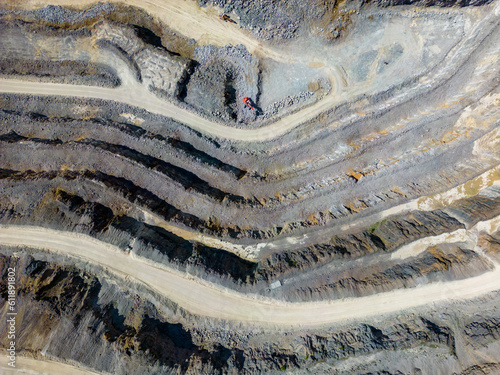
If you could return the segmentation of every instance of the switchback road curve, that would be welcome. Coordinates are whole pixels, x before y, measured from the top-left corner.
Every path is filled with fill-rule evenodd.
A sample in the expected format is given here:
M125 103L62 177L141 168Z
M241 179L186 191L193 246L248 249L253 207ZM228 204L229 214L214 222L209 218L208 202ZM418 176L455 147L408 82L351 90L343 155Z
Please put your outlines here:
M275 326L290 326L313 327L385 314L435 303L474 298L490 292L500 290L500 268L494 263L493 270L480 275L461 280L434 283L413 288L381 293L363 297L329 301L298 303L288 303L239 293L204 281L124 252L114 246L84 235L26 226L0 226L0 245L14 247L25 246L42 249L79 258L101 266L121 276L128 276L146 285L193 314L221 319ZM477 228L498 228L500 216L487 222L481 223L470 230L471 235L477 234Z

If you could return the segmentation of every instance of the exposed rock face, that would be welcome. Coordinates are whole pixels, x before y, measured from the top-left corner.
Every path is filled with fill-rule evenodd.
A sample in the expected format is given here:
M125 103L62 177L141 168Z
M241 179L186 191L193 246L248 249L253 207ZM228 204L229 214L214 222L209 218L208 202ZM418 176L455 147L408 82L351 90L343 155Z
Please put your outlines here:
M120 80L113 69L106 64L89 61L84 57L85 53L80 51L81 60L74 60L68 59L68 54L74 51L75 47L90 36L88 30L82 29L65 32L56 28L43 28L35 24L18 21L12 22L0 22L0 36L4 42L0 45L1 56L0 63L0 71L3 76L10 77L35 77L39 79L69 84L79 82L85 85L115 87L120 84ZM54 53L51 47L59 51ZM78 53L73 56L78 58ZM40 34L45 34L43 38Z
M349 17L351 13L358 10L365 4L371 4L381 7L411 5L421 7L455 7L480 6L489 3L493 0L360 0L345 2L334 0L320 0L300 1L296 0L283 2L272 0L266 0L255 2L240 0L199 0L198 3L202 6L209 4L222 9L224 13L237 15L242 26L248 29L255 35L263 39L288 39L297 37L306 30L323 26L326 30L325 37L330 38L338 38L350 23Z
M303 22L306 20L318 19L322 17L329 8L334 6L335 1L328 1L324 2L316 1L307 2L297 1L278 2L273 0L269 0L258 2L233 1L217 0L199 0L200 5L212 4L223 9L227 13L235 12L240 18L243 26L249 29L254 33L265 39L277 37L286 39L296 37L296 33Z
M16 59L2 59L0 62L0 69L5 76L29 76L33 75L39 78L50 76L51 81L63 83L71 83L78 79L85 85L115 87L119 85L119 80L113 72L105 66L92 64L82 64L72 61L57 62L47 61L37 61L34 65L32 61L27 60L23 62Z
M39 224L54 228L91 234L99 238L103 238L126 247L133 241L136 251L141 255L183 267L197 268L201 271L214 272L221 276L228 277L237 281L253 281L256 264L240 258L230 253L186 240L166 231L161 228L146 224L126 215L117 215L109 208L98 203L85 201L80 197L66 192L60 188L45 195L45 201L35 209L30 220L26 220L30 216L26 211L20 212L18 207L2 207L1 211L4 216L4 223L29 224Z
M328 260L337 259L356 258L381 251L391 252L405 243L410 242L422 237L433 236L446 232L450 232L463 227L462 223L440 211L434 212L417 212L376 223L365 231L344 235L334 235L328 243L316 244L306 248L283 252L274 254L265 260L266 269L275 270L275 276L284 271L292 264L298 268L311 266L316 263L320 263Z
M94 274L71 267L35 259L31 256L23 255L20 259L4 255L0 256L2 277L9 267L15 267L19 275L17 301L20 317L18 323L19 343L26 352L36 353L43 350L46 355L81 361L100 371L106 371L121 374L138 374L142 371L193 373L252 373L284 367L291 369L319 361L328 361L385 350L408 348L424 342L447 346L453 352L455 348L455 338L451 329L424 318L415 318L402 323L387 322L376 326L364 324L346 329L295 333L291 339L278 333L273 344L255 346L268 334L254 334L234 333L229 343L224 340L224 333L192 327L190 323L182 323L166 320L163 313L134 293L113 283L104 282ZM3 301L0 309L5 315L6 307L6 283L2 282L0 286L0 295ZM279 342L290 341L292 346L304 348L298 353L280 348ZM101 360L109 356L115 357L113 361ZM3 322L0 328L1 335L6 327ZM98 357L91 353L102 353ZM65 342L61 337L69 337Z
M259 62L241 45L236 47L231 46L220 48L203 47L197 50L194 57L198 63L185 89L185 101L192 106L216 115L220 119L227 120L247 120L253 112L247 108L241 100L245 97L250 97L255 101L258 94ZM214 92L216 95L207 95L207 92Z
M273 341L265 343L270 333L233 332L228 335L225 329L218 330L212 325L193 327L191 317L169 312L177 318L165 318L165 309L158 309L124 284L109 283L92 273L70 266L37 259L25 254L19 258L1 255L1 271L3 277L9 267L15 267L19 275L17 301L19 312L18 329L19 343L25 352L34 353L42 351L45 355L80 361L97 370L121 374L160 373L238 373L247 374L284 369L290 370L326 361L331 364L340 359L387 350L399 350L426 345L437 347L447 347L447 355L453 357L457 351L455 335L479 343L498 339L498 317L463 316L465 327L463 335L432 318L400 316L395 320L374 324L361 324L343 328L303 332L297 331L292 334L273 333ZM481 368L493 374L498 364L485 364L467 369L462 373L473 374ZM1 282L0 291L2 317L6 310L6 283ZM2 322L0 329L2 336L6 326ZM113 361L103 359L114 357Z
M124 52L131 61L132 66L137 67L139 77L148 88L155 89L168 96L175 97L179 95L192 63L190 59L173 54L161 46L161 41L157 47L144 42L141 36L151 43L152 38L146 38L151 32L148 30L137 26L135 30L105 22L95 25L95 36L98 42L106 42Z
M342 265L337 262L360 259L370 254L381 256L393 252L403 245L419 239L464 229L464 224L440 211L432 212L416 212L380 222L362 233L336 236L330 242L292 251L280 252L256 262L244 260L229 252L183 239L164 229L143 223L139 218L117 212L100 203L86 201L81 197L58 188L39 195L44 198L35 207L6 204L0 207L0 223L33 224L90 234L109 242L117 244L125 250L133 242L135 252L139 255L181 268L198 276L214 274L233 288L260 291L267 294L267 284L277 279L286 280L286 284L279 292L277 297L289 300L313 300L332 297L359 296L398 288L415 286L416 280L423 284L423 277L442 279L459 278L484 272L489 269L487 262L478 258L475 252L457 247L444 248L432 247L422 254L408 261L393 262L384 269L379 265L356 266ZM162 217L192 224L192 221L182 221L182 214L162 211ZM97 175L88 173L88 177L109 184L109 176ZM2 178L22 178L26 182L26 176L13 174L5 169ZM37 182L42 177L58 182L57 174L36 177ZM81 177L74 174L67 174L70 182ZM484 218L491 218L496 211L488 213L483 209ZM472 206L462 200L455 206L466 207ZM472 204L480 198L470 198ZM27 203L31 200L23 198Z
M288 296L306 296L311 299L340 298L354 296L360 296L400 288L415 287L436 278L440 280L448 278L461 278L463 274L480 274L489 270L487 262L478 258L474 251L457 248L448 253L436 247L432 247L414 259L390 266L386 264L387 268L379 270L380 266L362 267L355 269L348 269L341 272L334 272L316 277L314 281L310 283L305 287L301 285L302 277L297 281L290 279L284 287Z
M492 257L498 260L500 255L500 234L498 230L491 235L483 233L481 234L478 240L478 245Z
M500 185L498 113L500 94L498 0L318 1L249 1L201 0L197 2L129 2L137 7L101 3L82 10L20 2L0 9L0 348L7 349L8 268L16 268L17 355L81 365L95 372L119 374L406 374L497 374L500 370L500 304L497 275L500 259ZM79 241L86 246L59 246L62 239ZM187 25L192 25L197 39L191 39Z
M229 349L219 346L202 348L194 343L192 334L179 323L169 323L161 317L155 307L146 302L142 302L138 295L125 293L116 286L111 285L103 286L95 276L69 266L60 266L28 257L20 259L1 256L2 275L6 274L8 267L15 267L22 275L19 281L21 286L18 292L18 308L23 317L18 321L19 343L25 351L36 353L43 350L44 354L63 358L82 361L100 371L137 374L153 371L185 373L195 373L198 369L207 374L211 370L220 373L229 367L236 367L237 360ZM6 284L1 284L2 310L5 314L7 303ZM103 358L115 357L114 361L99 360Z
M472 6L479 6L490 3L491 0L440 0L437 1L433 0L380 0L371 1L373 0L369 0L365 3L374 3L380 6L385 6L407 5L409 4L417 6L427 6L448 7L457 6L461 7Z

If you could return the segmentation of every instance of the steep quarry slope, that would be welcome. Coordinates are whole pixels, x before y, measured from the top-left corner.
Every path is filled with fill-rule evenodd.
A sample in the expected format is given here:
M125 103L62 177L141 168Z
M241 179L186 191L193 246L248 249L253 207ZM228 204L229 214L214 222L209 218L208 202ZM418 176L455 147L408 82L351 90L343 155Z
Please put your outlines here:
M261 373L368 374L494 374L500 373L500 135L498 126L500 97L500 1L198 1L81 1L55 0L46 2L0 2L0 350L9 349L9 271L16 269L16 370L9 366L3 351L0 370L8 374L21 370L84 374L257 374Z

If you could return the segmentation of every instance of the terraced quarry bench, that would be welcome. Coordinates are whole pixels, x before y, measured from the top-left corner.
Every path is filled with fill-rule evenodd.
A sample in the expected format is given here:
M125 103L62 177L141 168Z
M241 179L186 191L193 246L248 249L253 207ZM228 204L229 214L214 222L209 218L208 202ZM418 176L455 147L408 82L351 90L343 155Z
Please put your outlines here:
M41 2L0 2L0 341L2 373L174 374L500 374L500 161L499 105L500 1L323 1L113 1L104 3L52 0Z

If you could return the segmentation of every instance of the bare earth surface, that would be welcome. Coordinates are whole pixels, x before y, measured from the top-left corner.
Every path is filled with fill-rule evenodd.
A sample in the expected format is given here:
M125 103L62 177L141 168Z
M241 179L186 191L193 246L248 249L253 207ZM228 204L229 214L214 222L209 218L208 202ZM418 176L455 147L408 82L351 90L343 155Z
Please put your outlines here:
M96 372L83 369L71 365L48 360L33 359L28 357L18 356L16 362L16 368L13 368L7 364L3 357L0 366L1 371L2 369L2 374L7 375L23 374L36 375L64 375L68 374L81 375L99 374ZM4 352L2 356L7 356Z
M258 299L216 288L173 271L156 267L137 257L124 255L119 249L85 236L80 236L38 228L22 227L1 227L0 232L0 244L12 246L25 246L44 249L83 258L119 273L122 277L129 275L167 297L187 310L197 314L218 318L264 324L309 327L386 314L419 306L465 298L473 298L500 289L500 269L495 261L492 271L479 276L458 281L437 283L408 290L402 290L360 298L312 303L283 304L276 301ZM490 223L479 223L485 228L491 227L498 228L500 221L498 217Z
M500 0L376 1L177 0L141 1L0 0L0 350L8 348L8 291L15 285L17 365L13 371L2 352L0 374L225 374L494 375L500 370ZM15 282L6 282L11 269L16 269Z

